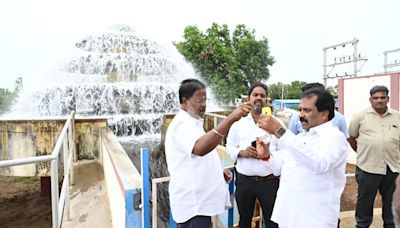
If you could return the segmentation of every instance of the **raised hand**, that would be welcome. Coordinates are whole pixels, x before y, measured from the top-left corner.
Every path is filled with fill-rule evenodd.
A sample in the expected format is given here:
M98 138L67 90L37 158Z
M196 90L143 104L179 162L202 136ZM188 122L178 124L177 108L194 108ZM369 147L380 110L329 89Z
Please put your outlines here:
M243 117L247 116L251 111L253 108L253 106L249 103L244 103L236 108L228 117L229 118L230 118L234 121L236 121Z

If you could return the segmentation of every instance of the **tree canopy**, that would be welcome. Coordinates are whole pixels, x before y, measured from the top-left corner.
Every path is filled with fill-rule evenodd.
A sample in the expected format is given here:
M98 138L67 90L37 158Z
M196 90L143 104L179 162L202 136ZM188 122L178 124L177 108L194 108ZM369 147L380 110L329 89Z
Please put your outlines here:
M191 62L201 77L212 90L218 100L225 102L230 102L241 94L247 94L247 91L251 84L257 81L265 81L269 78L270 74L268 67L273 65L275 61L273 56L270 55L267 38L264 37L260 40L256 40L255 34L255 30L247 28L244 24L237 25L231 36L228 26L226 24L220 25L213 23L211 27L204 33L195 26L187 26L184 31L184 42L174 43L179 52L190 62Z

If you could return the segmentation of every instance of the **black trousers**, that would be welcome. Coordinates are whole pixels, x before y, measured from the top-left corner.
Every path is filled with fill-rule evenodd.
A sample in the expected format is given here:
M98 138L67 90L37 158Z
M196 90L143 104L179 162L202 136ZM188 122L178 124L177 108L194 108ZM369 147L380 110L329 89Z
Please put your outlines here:
M367 228L371 225L373 217L373 207L375 198L378 190L382 197L382 216L384 224L384 228L394 228L395 226L393 218L392 209L392 199L395 188L395 182L398 174L391 171L388 166L386 175L374 174L366 172L358 167L356 169L356 180L358 184L358 192L356 210L356 228Z
M211 217L209 216L196 216L183 223L178 223L177 226L179 228L211 228L212 226Z
M256 180L246 177L242 175L238 174L235 182L236 186L235 197L238 209L239 215L239 228L251 228L251 222L255 205L256 197L260 202L266 227L271 228L278 228L278 225L270 220L270 219L275 201L277 192L279 185L279 178L271 179L264 179Z

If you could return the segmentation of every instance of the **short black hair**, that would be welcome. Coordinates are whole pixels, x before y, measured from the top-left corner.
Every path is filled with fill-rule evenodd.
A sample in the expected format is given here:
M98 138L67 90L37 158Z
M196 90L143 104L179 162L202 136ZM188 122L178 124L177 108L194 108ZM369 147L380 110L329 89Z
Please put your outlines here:
M301 89L303 93L307 90L314 88L325 89L325 86L323 84L316 82L314 83L308 83L301 88Z
M386 96L388 96L389 92L388 88L385 86L381 85L377 85L377 86L372 87L370 91L370 96L373 97L371 96L377 92L382 92L386 93Z
M327 111L329 112L328 119L329 120L333 119L334 115L335 106L335 102L334 98L331 93L327 90L325 89L321 89L320 87L317 87L306 90L301 96L301 98L310 98L315 95L317 98L315 105L316 106L318 111L320 112Z
M183 103L183 99L181 98L191 98L196 91L200 89L204 89L207 87L202 82L196 79L185 79L179 84L181 84L179 90L179 101L181 105Z
M248 91L248 96L250 96L252 92L256 87L260 87L264 89L266 93L267 97L268 95L268 86L265 84L260 82L256 82L252 84Z

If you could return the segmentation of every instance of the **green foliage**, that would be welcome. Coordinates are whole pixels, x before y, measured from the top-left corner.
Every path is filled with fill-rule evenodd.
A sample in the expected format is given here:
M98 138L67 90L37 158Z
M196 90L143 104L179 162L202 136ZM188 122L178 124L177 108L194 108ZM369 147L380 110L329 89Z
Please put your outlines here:
M2 114L10 110L11 107L13 103L15 95L14 94L14 93L9 91L8 89L0 88L0 114Z
M257 81L266 81L270 75L268 67L274 64L274 58L270 55L267 38L258 41L255 37L255 31L247 28L243 25L237 25L231 36L227 25L220 26L214 22L204 35L196 26L187 26L184 31L184 42L174 43L180 53L190 62L191 62L202 78L211 88L218 99L224 102L230 102L236 97L241 94L247 94L248 89L251 84Z
M22 90L23 85L21 76L20 78L17 78L15 82L17 84L16 85L13 92L9 91L8 89L0 88L0 115L10 111L11 108L15 101L18 97L19 94Z

